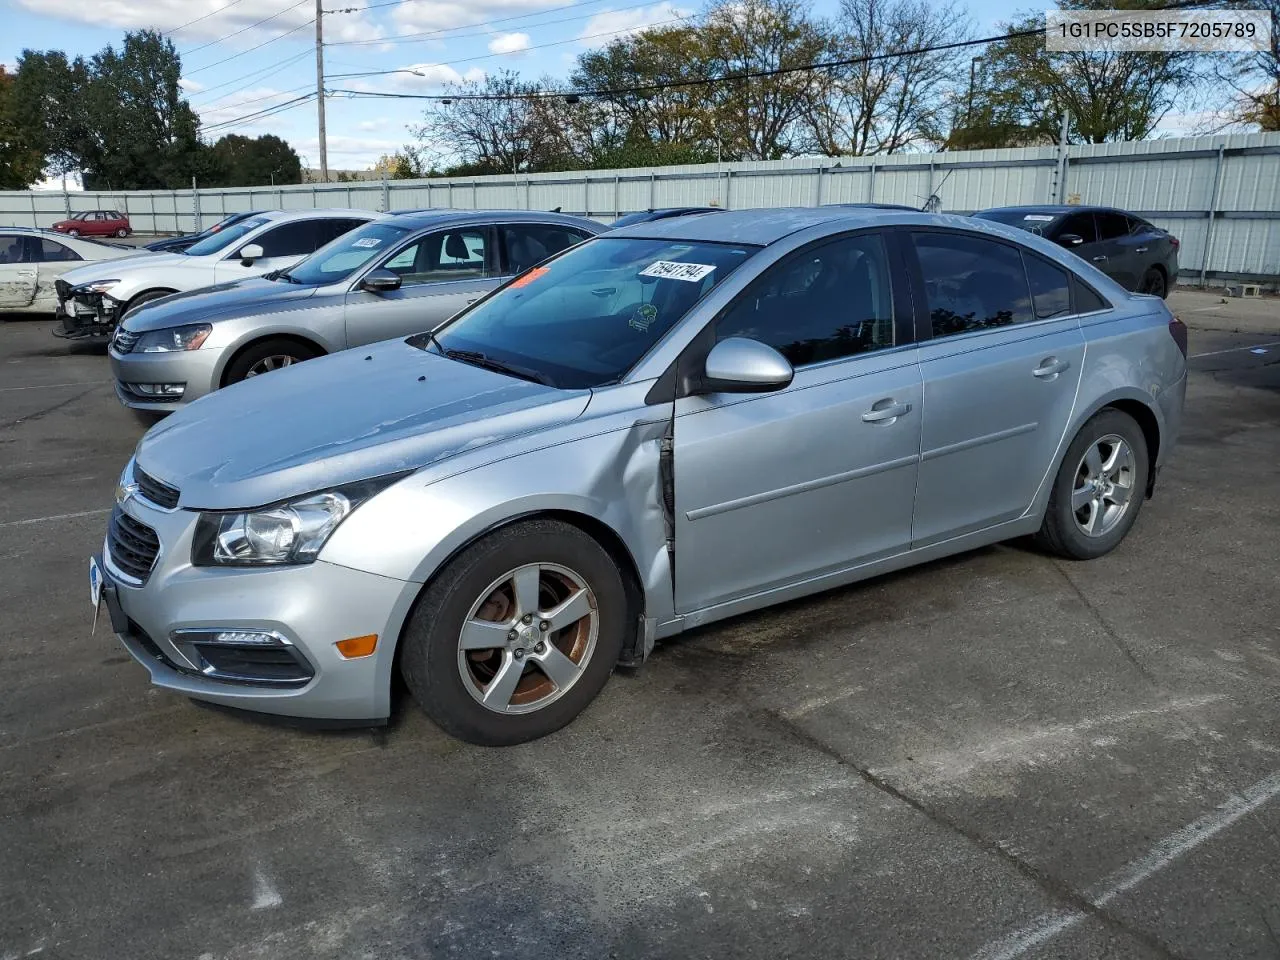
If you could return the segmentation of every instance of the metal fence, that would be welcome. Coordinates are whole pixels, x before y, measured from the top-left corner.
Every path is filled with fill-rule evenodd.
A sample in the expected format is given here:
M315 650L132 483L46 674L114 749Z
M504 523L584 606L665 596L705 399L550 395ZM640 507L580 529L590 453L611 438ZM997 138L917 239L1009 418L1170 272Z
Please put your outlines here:
M1280 132L1091 145L990 150L850 158L795 158L786 160L595 171L180 191L84 192L0 192L0 225L47 226L79 210L118 209L126 212L139 232L191 232L233 211L349 207L381 211L438 207L468 209L559 209L608 221L627 213L654 207L708 205L731 209L807 206L845 202L885 202L921 206L936 192L942 212L967 213L987 207L1060 201L1117 206L1147 218L1181 238L1182 281L1235 278L1266 282L1280 282Z

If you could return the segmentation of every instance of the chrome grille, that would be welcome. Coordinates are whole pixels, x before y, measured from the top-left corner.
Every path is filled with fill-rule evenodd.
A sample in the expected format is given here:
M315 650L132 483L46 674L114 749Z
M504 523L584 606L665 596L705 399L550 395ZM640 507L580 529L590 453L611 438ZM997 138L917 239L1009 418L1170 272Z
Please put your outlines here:
M108 534L108 550L111 562L117 570L141 583L146 581L157 559L160 545L156 531L132 517L117 506L111 517Z
M133 479L137 485L139 494L148 501L160 507L167 509L177 508L180 496L179 490L153 477L134 464Z
M117 326L112 342L112 346L115 351L120 354L126 354L130 353L138 341L140 334L126 330L123 326Z

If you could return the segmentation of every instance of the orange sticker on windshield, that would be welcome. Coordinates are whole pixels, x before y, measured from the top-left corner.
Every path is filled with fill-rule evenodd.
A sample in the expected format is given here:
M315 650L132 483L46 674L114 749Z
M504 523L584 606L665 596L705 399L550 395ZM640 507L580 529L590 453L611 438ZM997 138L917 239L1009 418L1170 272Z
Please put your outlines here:
M549 272L549 268L545 267L535 267L513 281L510 285L511 288L519 288L527 285Z

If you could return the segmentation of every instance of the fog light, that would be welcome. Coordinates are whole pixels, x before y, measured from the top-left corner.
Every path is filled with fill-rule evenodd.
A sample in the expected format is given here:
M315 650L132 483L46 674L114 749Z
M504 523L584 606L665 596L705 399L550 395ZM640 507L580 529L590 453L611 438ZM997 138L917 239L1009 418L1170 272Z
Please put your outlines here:
M128 385L134 392L148 396L169 397L181 397L185 391L185 383L160 383L156 384L146 383L132 383Z
M344 658L351 659L370 656L375 652L378 639L377 635L366 635L344 639L335 643L339 652Z
M274 686L303 686L314 677L315 671L304 655L286 638L275 631L265 630L204 628L176 630L171 633L171 640L192 668L189 672L197 671L205 677L226 682Z

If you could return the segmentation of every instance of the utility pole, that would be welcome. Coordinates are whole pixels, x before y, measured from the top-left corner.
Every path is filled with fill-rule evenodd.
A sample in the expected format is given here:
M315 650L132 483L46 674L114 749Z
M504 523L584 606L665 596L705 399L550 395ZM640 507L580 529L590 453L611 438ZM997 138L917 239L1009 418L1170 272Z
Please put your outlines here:
M315 31L318 130L321 180L327 184L329 178L327 156L325 109L323 36L323 0L316 0Z

